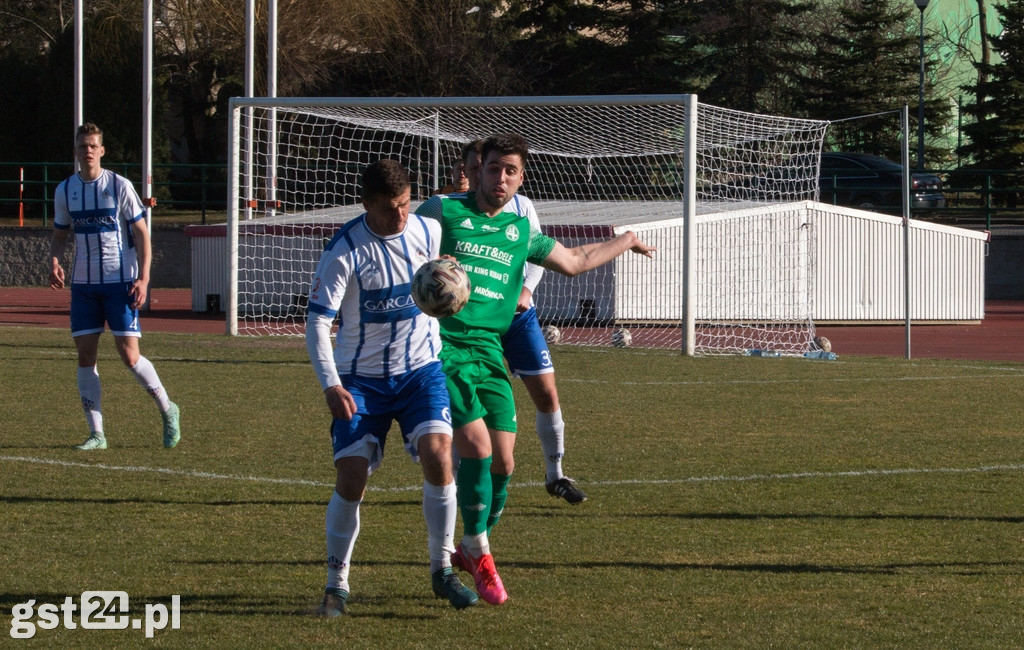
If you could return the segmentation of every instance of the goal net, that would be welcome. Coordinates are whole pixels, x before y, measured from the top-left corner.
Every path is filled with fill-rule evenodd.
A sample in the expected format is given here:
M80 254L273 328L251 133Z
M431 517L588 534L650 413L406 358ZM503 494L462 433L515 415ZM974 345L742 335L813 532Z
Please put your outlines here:
M519 132L531 146L522 194L534 200L544 230L569 247L607 238L631 228L657 249L653 260L628 253L602 267L572 279L547 271L534 296L541 322L558 328L561 343L679 348L690 354L734 353L757 349L796 355L807 350L812 339L813 224L805 203L816 198L821 145L827 123L738 112L697 103L694 96L613 96L609 97L376 99L242 98L232 99L227 317L229 332L248 335L301 334L304 328L306 294L323 246L342 223L361 214L360 175L367 164L384 157L400 160L411 171L413 208L446 183L464 143L499 132Z

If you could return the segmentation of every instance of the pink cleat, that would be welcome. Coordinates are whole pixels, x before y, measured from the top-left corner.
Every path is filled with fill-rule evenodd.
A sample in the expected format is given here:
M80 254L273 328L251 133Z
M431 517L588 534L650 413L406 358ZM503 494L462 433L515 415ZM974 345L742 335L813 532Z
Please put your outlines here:
M476 588L479 595L483 600L493 605L499 605L507 601L508 595L498 574L491 554L485 554L476 559L464 549L460 543L458 550L461 562L467 565L473 576ZM455 562L453 558L453 567Z

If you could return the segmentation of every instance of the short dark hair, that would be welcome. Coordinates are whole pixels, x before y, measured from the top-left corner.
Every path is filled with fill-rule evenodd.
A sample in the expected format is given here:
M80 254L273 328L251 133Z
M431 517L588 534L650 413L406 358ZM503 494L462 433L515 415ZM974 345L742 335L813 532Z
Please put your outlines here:
M492 151L496 151L501 155L518 154L521 158L524 168L527 161L528 153L528 145L526 140L523 136L512 133L507 133L503 134L497 134L485 139L481 146L481 159L485 161Z
M409 171L398 161L391 159L382 159L367 166L364 170L362 176L362 199L366 201L379 197L394 198L399 196L410 186Z
M466 164L471 154L480 154L483 142L483 139L476 139L465 144L462 149L461 156L461 160Z
M103 141L103 132L95 123L87 122L79 126L76 131L76 144L79 137L95 135L99 136L101 145Z

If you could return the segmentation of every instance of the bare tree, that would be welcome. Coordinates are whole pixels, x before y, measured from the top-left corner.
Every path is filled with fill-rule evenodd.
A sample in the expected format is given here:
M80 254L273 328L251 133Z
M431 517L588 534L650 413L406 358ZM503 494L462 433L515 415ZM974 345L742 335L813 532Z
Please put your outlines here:
M221 159L225 150L222 141L226 131L223 111L230 96L243 94L246 32L244 4L235 0L165 0L161 6L162 27L157 32L158 59L165 78L174 119L170 127L177 158L194 162L211 162ZM337 67L359 54L367 27L376 28L381 7L388 3L369 0L280 0L278 4L277 65L277 93L282 96L316 93L331 80ZM267 87L267 5L265 1L256 3L255 29L255 95L265 95Z
M980 36L981 56L981 62L982 66L979 70L979 85L984 85L987 80L987 70L991 63L991 55L990 42L987 24L987 9L985 0L976 0L978 8L978 20Z
M69 29L73 20L73 0L59 0L55 3L51 0L0 0L0 49L16 48L31 53L39 54L49 50L57 41L65 30Z
M392 95L397 94L433 96L506 94L521 86L513 64L507 60L508 33L502 16L491 3L473 0L384 0L378 3L372 24L368 21L358 41L361 51L358 61L346 74L347 85L352 94Z

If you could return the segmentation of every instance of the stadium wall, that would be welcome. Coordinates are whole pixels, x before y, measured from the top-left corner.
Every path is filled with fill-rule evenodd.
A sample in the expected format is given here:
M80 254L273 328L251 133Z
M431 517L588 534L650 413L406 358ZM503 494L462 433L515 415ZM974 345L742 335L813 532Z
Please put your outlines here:
M1024 228L993 230L988 256L986 260L986 300L1024 300Z
M818 262L814 280L813 319L817 322L885 323L902 319L902 221L895 217L807 202L778 206L785 214L798 213L797 225L807 219L814 225ZM659 247L654 261L636 265L630 255L588 275L586 284L548 272L537 292L538 312L545 320L591 322L673 320L682 312L676 286L682 252L672 243L680 240L678 219L637 226L645 240ZM933 322L977 321L984 317L985 237L973 231L914 221L912 230L914 303L912 310L914 320ZM211 297L226 305L224 226L191 226L185 231L191 240L193 277L193 310L208 311ZM316 255L292 241L288 248L301 249L295 263L261 271L255 290L295 297L305 291L305 283L296 279L311 277ZM712 228L715 224L741 220L746 212L761 213L761 209L699 216L698 229L710 243L711 255L721 255L715 242L729 235ZM546 230L570 246L611 235L609 227L588 225L574 233L568 225L545 226ZM720 309L698 303L698 319L726 320L752 316L746 313L720 313ZM302 239L305 232L283 233L279 224L263 234L273 238ZM324 233L308 233L312 242L319 246ZM1004 265L1004 271L1021 271L1024 264ZM1024 260L1024 240L1020 242L1016 260ZM754 252L771 255L770 245ZM650 288L661 287L669 293L659 295Z
M10 287L21 286L47 286L49 282L49 268L48 261L52 229L48 228L11 227L0 229L0 286ZM165 228L155 227L153 235L153 259L151 271L151 288L189 288L191 284L190 254L189 245L182 228ZM65 269L70 264L73 247L73 242L70 237L65 257Z
M207 311L206 294L211 293L219 294L222 290L223 258L223 244L210 242L208 249L194 250L195 242L180 228L162 228L157 226L154 233L154 260L152 288L192 288L197 296L193 298L195 311ZM48 282L48 269L46 263L52 231L48 228L32 228L0 227L0 286L46 286ZM993 233L988 255L985 259L985 300L1024 300L1024 231L1009 232L997 231ZM66 260L70 261L70 249Z

